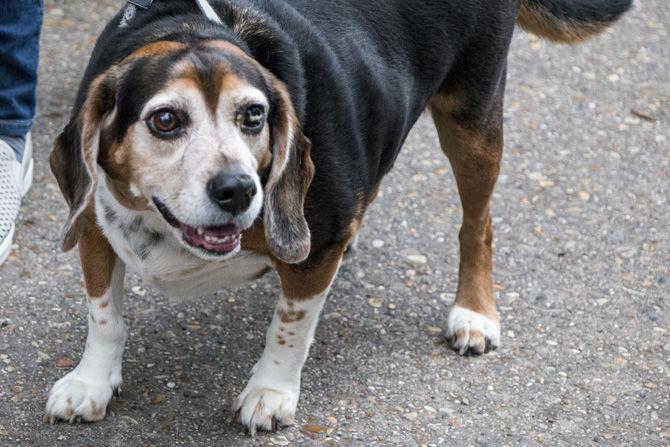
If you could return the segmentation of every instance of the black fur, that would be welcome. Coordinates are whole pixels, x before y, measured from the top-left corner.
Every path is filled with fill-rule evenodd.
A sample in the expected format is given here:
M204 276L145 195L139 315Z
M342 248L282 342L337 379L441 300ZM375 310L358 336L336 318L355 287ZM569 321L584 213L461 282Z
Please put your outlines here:
M108 24L99 39L81 85L73 113L75 118L85 99L89 85L94 78L135 50L153 41L172 40L195 45L202 40L217 39L232 42L249 54L286 84L303 132L311 141L315 174L305 202L305 214L312 236L312 260L321 249L343 242L361 197L367 198L392 166L409 131L436 93L458 93L464 102L455 116L465 125L479 126L479 121L502 95L507 51L516 20L520 0L211 0L212 5L224 22L224 27L211 22L199 12L194 2L179 0L157 0L148 10L139 9L125 27L119 27L123 10ZM522 0L530 4L537 4L559 17L568 17L574 21L612 20L629 6L629 0ZM135 120L142 103L160 87L165 75L160 65L171 61L145 60L152 68L136 66L141 77L129 75L132 82L117 99L125 113L121 133Z

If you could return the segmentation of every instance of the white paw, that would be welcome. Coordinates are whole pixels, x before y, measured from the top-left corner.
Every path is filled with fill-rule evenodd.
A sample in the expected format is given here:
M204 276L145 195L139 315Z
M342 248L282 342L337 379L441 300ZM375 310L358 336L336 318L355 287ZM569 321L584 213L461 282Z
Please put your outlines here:
M455 305L451 310L448 317L446 336L454 349L458 350L461 355L472 354L481 354L496 348L500 345L500 327L499 322L493 320L481 314L459 306Z
M299 397L299 384L281 383L277 381L258 379L254 374L234 405L235 417L236 421L244 425L250 435L254 436L257 430L274 431L281 427L290 425L293 423Z
M52 424L57 420L64 420L72 423L79 420L88 421L101 421L105 416L107 406L112 397L113 389L109 381L94 381L83 378L74 370L55 383L51 390L47 401L45 419Z

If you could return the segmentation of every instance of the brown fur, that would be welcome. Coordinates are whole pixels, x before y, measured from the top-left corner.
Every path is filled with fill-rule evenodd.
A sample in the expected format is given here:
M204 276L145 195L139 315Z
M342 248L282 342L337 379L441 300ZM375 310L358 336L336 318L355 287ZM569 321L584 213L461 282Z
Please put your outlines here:
M92 204L84 211L83 222L83 228L79 242L79 251L82 269L84 274L84 280L89 298L93 299L102 297L111 285L113 269L116 261L116 255L97 224L93 205Z
M64 229L61 244L64 251L68 251L76 245L83 227L83 217L84 211L92 201L95 187L96 163L98 145L96 141L103 116L113 98L106 82L107 74L103 73L93 80L88 91L87 99L77 119L77 125L81 133L81 148L67 148L62 135L57 139L49 159L51 168L64 195L68 204L72 207L69 220ZM69 178L66 153L72 150L81 152L81 156L89 175L88 184L84 183L84 178ZM75 202L79 197L84 197L75 209Z
M269 256L275 268L279 275L284 296L290 300L300 300L309 299L325 291L332 281L342 254L346 244L332 247L323 251L318 261L299 265L285 263L272 254L265 240L265 234L262 223L258 223L242 234L242 249L250 250L262 255ZM293 305L289 300L289 306Z
M455 175L463 209L463 223L459 233L460 251L459 280L455 303L460 306L482 314L494 321L499 321L493 293L492 270L492 230L489 203L498 174L502 151L502 101L497 101L494 106L495 110L484 124L472 127L458 121L453 117L458 111L451 99L439 94L431 102L431 112L437 128L442 149L449 159Z
M139 58L162 55L186 48L186 44L180 42L170 41L157 41L143 46L136 50L127 57L126 60L133 58Z
M601 22L578 22L562 21L553 16L551 13L536 5L533 8L522 1L517 18L517 22L522 29L537 35L546 38L558 43L574 44L598 34L606 29L609 23Z
M285 311L280 308L277 312L280 319L283 323L290 323L302 320L305 315L305 311L295 311L291 310ZM283 336L279 335L278 338L283 339Z
M125 136L124 140L118 143L108 143L112 146L107 148L107 135L104 128L101 135L101 150L105 155L98 160L104 170L106 175L106 183L108 188L117 201L127 208L140 211L149 209L149 203L145 198L135 196L130 190L130 184L133 179L133 174L139 171L140 167L133 163L130 140L131 136L130 132Z

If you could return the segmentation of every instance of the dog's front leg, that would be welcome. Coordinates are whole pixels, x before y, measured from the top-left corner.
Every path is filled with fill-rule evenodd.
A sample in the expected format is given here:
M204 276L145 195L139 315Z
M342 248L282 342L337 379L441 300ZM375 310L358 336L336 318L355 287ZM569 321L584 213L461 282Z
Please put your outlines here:
M293 423L300 392L301 372L312 342L319 315L325 301L331 283L338 269L342 254L342 246L329 252L317 263L307 268L283 264L277 266L282 284L282 292L266 336L266 344L263 354L252 370L252 375L246 387L237 399L233 408L237 421L242 423L252 436L258 430L270 431Z
M52 423L58 419L73 421L77 420L96 421L103 419L106 413L106 408L114 392L119 392L122 382L121 368L123 351L127 335L127 331L121 315L121 300L123 293L125 266L116 255L97 225L93 213L89 212L86 218L79 245L80 256L88 297L88 334L84 353L77 367L55 383L49 395L46 407L46 419Z

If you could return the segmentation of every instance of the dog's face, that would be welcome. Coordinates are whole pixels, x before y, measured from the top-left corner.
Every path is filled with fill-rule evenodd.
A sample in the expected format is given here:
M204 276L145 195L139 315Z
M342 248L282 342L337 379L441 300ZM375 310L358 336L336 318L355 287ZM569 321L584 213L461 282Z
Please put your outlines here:
M162 85L144 99L140 96L160 75L161 66L146 66L128 74L128 89L117 106L117 113L138 112L126 129L123 139L111 147L107 160L112 172L123 166L124 185L128 187L125 193L135 200L140 197L153 206L172 227L176 237L198 257L217 258L235 253L239 248L241 231L251 226L262 210L263 190L260 178L269 166L271 155L269 126L266 122L271 101L270 92L257 68L238 56L214 47L203 46L199 51L173 55L170 61L169 72Z
M264 224L268 245L276 256L289 262L302 261L309 251L309 233L302 212L303 201L312 173L308 142L301 133L285 86L235 45L220 41L206 41L193 46L175 42L156 42L140 49L96 78L90 85L87 98L76 120L67 127L57 142L51 158L52 166L73 213L65 234L65 249L77 235L77 211L86 206L96 178L104 172L106 183L119 202L128 208L153 210L166 221L181 244L198 257L215 260L231 256L239 250L242 231L250 227L264 209ZM90 177L90 185L77 185L66 165L80 152L83 172ZM67 149L74 144L69 132L79 137L81 151Z

